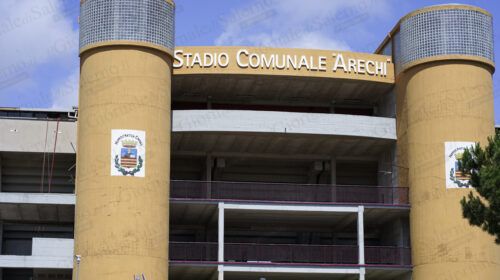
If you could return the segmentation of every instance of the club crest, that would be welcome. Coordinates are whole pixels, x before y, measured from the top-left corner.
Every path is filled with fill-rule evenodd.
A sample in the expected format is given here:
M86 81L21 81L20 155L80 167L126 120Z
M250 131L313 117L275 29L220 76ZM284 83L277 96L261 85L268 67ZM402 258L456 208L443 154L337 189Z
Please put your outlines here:
M112 134L111 149L112 153L111 174L113 176L126 176L145 177L145 131L127 130L112 130Z
M471 175L463 172L459 170L458 166L458 162L463 156L464 150L469 147L470 147L475 143L469 142L445 142L445 164L447 180L446 181L446 186L448 189L455 188L471 188L470 181Z
M138 273L140 274L135 274L134 276L134 280L146 280L146 278L144 274L142 273Z

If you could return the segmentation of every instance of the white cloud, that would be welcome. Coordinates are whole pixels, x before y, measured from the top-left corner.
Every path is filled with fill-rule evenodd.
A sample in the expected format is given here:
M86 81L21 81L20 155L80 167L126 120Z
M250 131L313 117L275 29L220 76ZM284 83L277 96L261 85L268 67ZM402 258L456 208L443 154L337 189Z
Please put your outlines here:
M388 9L387 0L355 0L343 1L321 0L258 0L233 11L232 15L225 21L223 33L214 41L218 45L245 45L277 47L346 50L351 50L343 35L350 27L365 22L373 17L380 18L387 15Z
M313 49L342 50L347 51L351 49L347 44L347 43L341 40L336 40L330 37L326 36L320 32L312 31L304 31L304 32L285 34L274 33L272 34L262 33L254 35L249 35L246 39L246 43L253 46L269 47L270 46L275 47Z
M73 28L71 20L64 10L63 0L0 0L0 84L9 85L9 82L19 76L24 77L22 82L15 84L15 89L28 90L39 90L53 82L45 81L42 85L34 82L35 77L46 71L55 71L55 67L67 69L72 69L76 60L76 50L78 50L78 30ZM4 88L2 94L8 94L13 88L9 86ZM65 77L60 77L56 80L65 80ZM67 73L68 78L74 73Z

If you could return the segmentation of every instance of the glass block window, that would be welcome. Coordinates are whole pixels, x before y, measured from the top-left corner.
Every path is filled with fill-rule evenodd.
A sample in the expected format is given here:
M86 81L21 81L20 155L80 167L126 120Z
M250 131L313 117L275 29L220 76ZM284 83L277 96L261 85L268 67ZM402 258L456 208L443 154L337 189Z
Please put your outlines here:
M393 36L394 44L394 61L396 74L398 74L402 69L401 50L401 31L397 31Z
M389 40L381 51L381 54L384 55L391 56L392 58L392 42L393 41Z
M87 0L81 5L80 24L80 49L84 47L95 43L116 40L127 40L151 43L161 46L173 51L174 47L174 17L175 9L173 5L165 0Z
M401 22L400 28L401 32L401 62L402 66L414 61L424 58L440 55L470 55L482 57L490 60L494 63L494 51L493 36L492 17L478 11L459 9L446 9L444 10L436 10L417 14L408 18Z

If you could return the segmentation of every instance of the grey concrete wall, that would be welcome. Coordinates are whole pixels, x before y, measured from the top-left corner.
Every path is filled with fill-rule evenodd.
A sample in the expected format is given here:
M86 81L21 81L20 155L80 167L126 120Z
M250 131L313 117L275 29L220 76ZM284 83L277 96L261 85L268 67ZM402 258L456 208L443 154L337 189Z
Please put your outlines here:
M75 153L73 146L76 148L76 122L59 121L59 126L56 146L55 141L57 122L52 121L14 119L0 119L0 134L2 138L0 142L0 151L19 152L47 152L52 153L55 145L57 153Z
M378 101L377 100L378 106L378 110L377 115L381 117L386 117L395 118L396 114L396 100L395 89L392 90L382 95Z

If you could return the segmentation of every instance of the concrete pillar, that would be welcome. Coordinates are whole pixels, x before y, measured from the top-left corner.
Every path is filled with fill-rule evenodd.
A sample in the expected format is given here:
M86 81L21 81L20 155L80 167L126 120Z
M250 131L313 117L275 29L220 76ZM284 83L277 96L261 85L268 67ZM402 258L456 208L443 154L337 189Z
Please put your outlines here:
M224 280L224 266L222 265L218 265L218 269L217 267L218 273L218 280Z
M214 171L213 172L212 181L216 181L223 176L224 169L226 168L226 159L220 157L216 157L215 160L215 167L213 167Z
M379 186L383 186L388 187L393 186L393 180L392 182L393 174L393 157L394 159L393 151L393 147L391 147L383 152L379 157L378 162L378 172L377 185Z
M205 170L206 191L206 198L211 198L212 189L211 188L212 175L213 163L213 158L211 155L207 155L206 157Z
M323 165L324 165L322 161L314 161L308 173L308 184L316 184L317 182L318 175L322 172L324 168Z
M337 182L337 174L336 170L337 166L337 162L335 157L333 157L330 161L330 178L332 187L331 190L331 202L337 202L337 190L336 186Z
M391 185L393 187L399 187L398 180L398 169L399 171L398 162L397 147L397 143L393 143L395 144L391 147L391 170L392 168Z
M393 203L395 204L399 204L401 200L400 200L399 196L401 195L398 186L399 188L398 177L398 172L399 168L398 165L397 144L395 143L391 148L391 167L392 171L391 178L391 185L394 189L393 190ZM401 187L405 187L407 186L403 186Z
M2 158L0 154L0 193L2 190Z
M332 185L336 185L337 183L337 174L336 169L337 163L336 158L332 158L330 161L330 171L331 183Z
M168 279L169 209L171 108L171 82L174 40L174 3L170 0L144 0L139 2L145 7L136 9L137 1L129 0L103 1L97 0L85 0L81 2L80 27L80 76L76 195L75 232L75 255L81 255L79 270L79 280L86 280L104 278L108 280L132 279L136 276L148 279Z
M219 209L218 218L218 262L223 264L224 260L224 204L225 203L221 202L218 205L218 211Z
M360 267L360 271L359 280L365 280L366 270L363 266L361 269Z
M365 258L364 251L365 253L364 246L364 206L358 206L358 217L357 221L358 237L358 248L359 264L364 266L365 262Z
M3 221L0 221L0 254L2 253L3 247L2 248L3 242ZM4 279L3 278L3 268L0 268L0 280Z
M379 156L378 163L377 185L384 187L397 187L397 163L396 148L396 144L387 149ZM381 190L379 195L384 196L384 201L387 203L393 203L397 204L399 200L398 197L398 192L397 188L392 189L386 188Z

